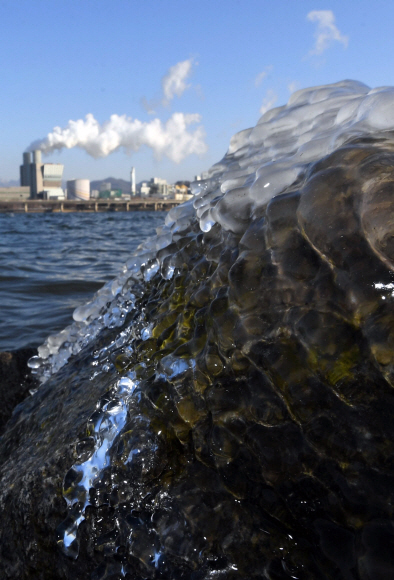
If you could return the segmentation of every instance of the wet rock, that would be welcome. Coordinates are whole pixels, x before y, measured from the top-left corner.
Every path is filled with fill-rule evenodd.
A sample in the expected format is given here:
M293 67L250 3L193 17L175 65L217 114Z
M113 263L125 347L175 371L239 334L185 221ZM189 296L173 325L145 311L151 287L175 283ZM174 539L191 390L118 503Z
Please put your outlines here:
M30 395L30 391L37 387L36 381L27 365L28 360L37 354L37 350L33 348L27 348L12 352L0 352L0 397L1 401L0 416L0 435L3 433L7 422L11 416L14 408L28 396Z
M168 216L166 226L129 261L121 275L74 315L75 324L56 337L50 337L30 363L42 381L37 392L16 409L0 442L1 573L4 578L178 579L389 580L394 576L393 547L394 456L393 264L391 246L394 209L389 192L394 190L393 133L382 131L377 110L388 97L356 83L347 82L298 93L287 107L268 113L255 128L234 140L227 156L196 189L196 199L181 206ZM280 165L264 165L264 156L276 148ZM321 121L323 129L317 142L305 138ZM288 160L301 151L306 153L307 162ZM355 98L359 111L347 106L350 98ZM343 132L335 125L339 118L346 124Z

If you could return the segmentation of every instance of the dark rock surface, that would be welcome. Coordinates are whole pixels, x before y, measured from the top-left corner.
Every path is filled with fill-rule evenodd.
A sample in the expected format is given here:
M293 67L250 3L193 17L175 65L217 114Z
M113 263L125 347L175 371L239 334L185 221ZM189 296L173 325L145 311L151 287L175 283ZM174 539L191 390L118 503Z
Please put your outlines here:
M74 442L83 431L91 414L93 401L109 387L105 384L89 386L89 367L85 358L80 356L80 361L75 361L75 370L60 387L62 375L40 387L36 394L27 398L15 411L0 442L1 487L0 492L1 517L0 538L0 578L26 579L88 578L94 566L88 557L84 556L82 546L81 557L77 564L62 554L57 545L56 528L65 516L65 504L62 494L63 478L67 470L76 459Z
M37 350L33 348L26 348L11 352L0 352L0 399L1 403L0 408L0 435L3 433L7 422L10 418L15 407L25 399L29 394L29 390L36 388L36 380L31 374L31 372L27 365L27 361L33 356L37 355Z
M392 580L394 576L394 203L394 140L390 134L372 138L350 138L343 146L309 166L289 187L247 215L253 204L229 216L227 229L217 223L203 232L196 216L185 214L173 225L171 243L161 245L154 257L141 262L140 273L129 274L100 315L108 321L107 327L15 410L0 441L0 578L30 580L120 579L133 580ZM226 163L241 173L238 157L228 156Z
M144 325L154 324L150 339L129 338L129 345L115 346L119 328L103 331L93 347L85 348L16 410L1 441L1 572L3 578L39 579L104 578L226 578L390 580L394 575L392 506L394 501L394 438L393 341L394 313L391 304L391 270L371 245L376 243L376 230L363 229L374 198L373 222L387 233L385 203L388 161L394 175L394 156L384 151L386 170L384 181L377 179L360 200L359 176L379 170L375 145L357 145L342 149L340 167L335 165L338 153L311 168L303 186L269 201L262 217L251 222L242 236L215 228L203 235L196 224L191 224L164 253L177 263L174 278L164 281L158 273L144 286L121 328L138 328L144 311ZM122 400L115 386L119 377L127 377L131 368L137 389L123 401L128 413L107 451L109 460L99 468L88 497L80 479L108 433ZM93 373L103 352L105 371ZM380 243L379 250L387 255L390 246ZM64 498L71 502L68 514Z

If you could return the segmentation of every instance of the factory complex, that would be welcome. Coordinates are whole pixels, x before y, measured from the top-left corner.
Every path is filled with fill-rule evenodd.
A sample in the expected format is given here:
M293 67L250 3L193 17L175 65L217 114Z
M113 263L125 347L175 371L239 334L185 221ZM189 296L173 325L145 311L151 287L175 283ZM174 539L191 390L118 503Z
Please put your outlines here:
M87 201L91 199L114 199L127 201L135 197L182 201L190 199L190 182L179 181L174 184L170 184L165 180L154 176L148 181L141 181L137 185L135 167L130 170L130 183L121 180L123 185L118 187L109 181L94 182L99 184L98 188L92 189L89 179L81 179L67 180L65 189L62 184L64 165L57 163L43 163L40 149L35 151L23 153L23 163L20 167L20 186L10 187L0 187L0 202L36 200L76 200ZM196 176L195 180L205 178L205 175Z

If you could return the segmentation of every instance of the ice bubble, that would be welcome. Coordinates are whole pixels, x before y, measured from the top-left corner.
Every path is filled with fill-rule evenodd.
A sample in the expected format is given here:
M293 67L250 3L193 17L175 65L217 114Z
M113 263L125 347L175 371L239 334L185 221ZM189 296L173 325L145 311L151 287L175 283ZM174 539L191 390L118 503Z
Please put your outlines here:
M140 271L141 266L144 262L144 260L142 256L135 256L126 262L126 266L128 271L132 272L137 273Z
M215 223L216 223L214 218L213 220L211 209L206 209L208 210L205 210L201 217L200 222L200 227L203 232L209 232Z
M161 368L168 377L172 379L182 376L191 369L195 368L195 360L181 359L173 355L168 355L162 359L161 364L160 363Z
M125 316L125 312L117 306L113 306L111 310L104 315L104 323L106 327L111 328L115 328L121 326L124 320Z
M119 283L117 279L115 279L111 285L111 292L113 296L116 296L121 293L122 289L122 287Z
M157 238L155 247L157 251L166 247L172 242L172 236L170 232L166 233L161 233Z
M45 345L41 345L43 346L38 347L38 354L41 359L46 359L49 357L50 353L49 347Z
M73 320L77 322L84 321L94 312L94 308L93 304L90 302L86 304L79 307L74 310L73 315Z
M161 270L161 274L162 276L165 280L169 280L173 277L175 268L173 264L169 261L168 261L164 264Z
M159 264L158 260L154 259L155 260L150 260L142 270L144 279L146 282L150 281L153 277L158 271L160 267L160 262Z
M37 369L42 365L43 361L43 359L39 356L34 356L30 358L28 362L28 367L32 369Z
M132 380L131 378L127 377L122 377L118 382L117 387L117 391L120 395L124 396L125 395L132 395L138 383Z
M141 339L144 341L148 340L152 335L152 325L149 325L141 330Z

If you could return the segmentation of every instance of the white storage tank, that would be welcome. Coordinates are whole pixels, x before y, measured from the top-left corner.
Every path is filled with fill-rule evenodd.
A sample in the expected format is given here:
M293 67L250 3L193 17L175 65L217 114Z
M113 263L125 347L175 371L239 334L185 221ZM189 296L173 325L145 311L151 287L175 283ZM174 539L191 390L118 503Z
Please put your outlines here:
M90 180L86 179L77 179L73 180L67 181L67 199L87 200L91 199L90 198Z

